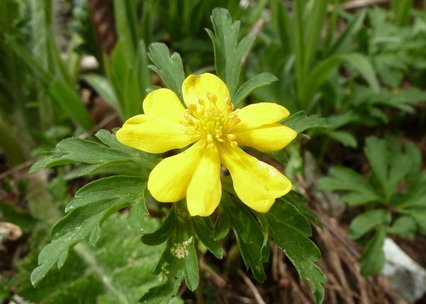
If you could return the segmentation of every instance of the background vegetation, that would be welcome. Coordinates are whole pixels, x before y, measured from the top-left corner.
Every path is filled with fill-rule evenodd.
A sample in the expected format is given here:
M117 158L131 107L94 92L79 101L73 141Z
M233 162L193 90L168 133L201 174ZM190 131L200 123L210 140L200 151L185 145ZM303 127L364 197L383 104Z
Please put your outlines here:
M37 256L50 239L50 229L64 214L65 207L79 188L96 178L117 174L137 176L151 169L158 159L142 153L135 158L133 151L118 146L109 132L97 130L118 128L125 119L140 113L142 100L149 90L174 83L158 78L165 72L158 68L165 64L174 69L181 61L177 54L169 56L169 51L161 42L180 55L185 74L220 71L221 67L215 67L211 17L214 7L227 8L234 20L240 20L239 38L247 35L253 42L242 56L239 83L228 83L231 91L254 78L261 84L270 84L252 92L237 91L237 104L241 106L259 101L275 101L295 113L286 123L304 134L283 153L268 155L268 160L283 168L295 183L297 190L307 197L313 210L324 224L331 218L336 219L348 238L358 241L353 247L360 252L360 273L365 276L377 275L385 263L382 247L386 237L424 242L426 230L426 173L423 159L426 152L426 19L425 2L411 0L369 1L307 0L210 1L192 0L171 1L145 0L62 1L1 0L0 8L0 303L73 303L79 294L83 303L133 303L158 282L151 272L163 246L149 247L140 243L140 217L145 208L125 209L109 219L101 235L95 222L88 241L97 247L82 243L60 257L63 269L51 271L34 290L30 282L30 273L37 265ZM250 300L261 304L260 299L302 299L303 292L283 295L266 289L264 285L252 286L250 274L246 274L233 239L224 239L225 259L219 262L204 248L200 249L201 276L200 288L193 294L180 287L180 298L201 303ZM156 216L146 224L154 230L165 212L155 204L149 204L150 212ZM267 267L268 282L280 290L272 258ZM57 166L61 167L28 173L30 166L56 147L55 154L37 163L36 168ZM115 193L117 197L131 192L135 180L128 180L126 184L116 184L124 191ZM233 291L222 292L224 281L232 285ZM235 58L236 50L228 49L227 56ZM331 300L331 292L326 285L326 301ZM59 141L71 136L80 138L73 141ZM92 155L92 143L101 154ZM294 277L294 269L289 268L286 275ZM322 239L320 229L314 238ZM104 198L112 199L110 193L104 193ZM163 62L165 52L170 61ZM296 281L302 290L307 287ZM62 228L55 225L54 233ZM124 207L117 202L116 209Z

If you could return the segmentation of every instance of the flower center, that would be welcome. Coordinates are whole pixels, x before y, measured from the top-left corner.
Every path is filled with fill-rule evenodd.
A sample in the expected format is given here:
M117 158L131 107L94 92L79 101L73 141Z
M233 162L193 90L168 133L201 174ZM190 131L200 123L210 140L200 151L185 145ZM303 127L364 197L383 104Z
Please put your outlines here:
M205 139L208 147L213 147L218 142L228 142L232 147L236 147L239 144L235 141L236 136L231 133L233 127L237 125L240 121L238 117L238 108L235 112L230 98L226 98L226 106L224 110L217 107L217 97L213 94L207 93L208 102L200 98L197 100L197 104L191 104L186 110L184 118L181 123L185 128L185 132L188 134L196 134L201 139Z

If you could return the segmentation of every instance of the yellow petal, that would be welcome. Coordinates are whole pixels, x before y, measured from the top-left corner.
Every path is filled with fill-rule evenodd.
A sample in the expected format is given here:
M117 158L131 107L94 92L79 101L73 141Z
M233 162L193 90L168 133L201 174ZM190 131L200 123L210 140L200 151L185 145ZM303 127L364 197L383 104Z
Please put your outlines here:
M195 135L189 135L184 132L184 127L177 122L160 116L138 115L127 120L121 129L117 131L116 136L118 141L123 144L131 147L151 153L162 153L174 149L182 148L194 142L196 139Z
M211 106L211 97L214 96L216 100L216 104L219 109L226 109L226 100L230 97L228 89L226 85L220 78L213 74L207 73L199 75L191 75L186 78L182 85L183 97L185 103L188 107L191 104L197 104L198 100L201 99L205 102L207 106Z
M240 130L256 128L261 126L275 123L289 116L289 111L284 107L280 105L273 103L263 102L249 105L239 110L238 117L241 121L234 129L240 131Z
M208 216L212 214L219 204L222 194L221 189L220 174L221 168L219 155L216 146L210 148L206 148L204 153L188 187L187 196L187 207L191 216Z
M198 142L183 152L171 157L163 159L150 173L148 181L148 189L153 197L160 202L176 202L184 198L186 194L188 186L199 163L204 145L203 145Z
M185 109L181 102L177 96L172 90L163 88L151 92L146 96L143 102L143 109L145 114L152 115L156 115L173 120L178 121L182 120L184 116Z
M277 198L286 194L290 191L292 186L290 180L283 175L275 168L265 163L246 153L238 147L233 148L228 144L221 144L219 149L221 160L225 167L229 170L233 182L234 188L239 198L249 207L259 212L268 212Z
M239 132L234 133L236 136L236 140L240 146L249 146L263 152L269 152L276 151L280 150L286 146L297 136L297 132L288 127L277 123L275 124L268 125L253 129L250 129Z

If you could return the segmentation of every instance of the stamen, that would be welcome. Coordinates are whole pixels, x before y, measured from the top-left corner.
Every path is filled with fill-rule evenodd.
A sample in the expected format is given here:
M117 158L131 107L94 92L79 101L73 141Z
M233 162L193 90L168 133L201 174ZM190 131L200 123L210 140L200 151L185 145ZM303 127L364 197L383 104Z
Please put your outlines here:
M216 105L217 98L216 95L213 94L209 92L207 92L207 97L211 102L213 105Z
M195 136L197 140L205 140L205 148L213 148L218 143L229 143L233 147L238 147L237 136L229 131L241 121L238 117L238 109L234 111L234 108L231 100L228 96L225 100L225 109L221 108L217 108L217 96L207 91L206 97L210 101L206 104L204 99L198 97L196 103L189 105L184 114L184 119L180 123L184 128L184 133Z

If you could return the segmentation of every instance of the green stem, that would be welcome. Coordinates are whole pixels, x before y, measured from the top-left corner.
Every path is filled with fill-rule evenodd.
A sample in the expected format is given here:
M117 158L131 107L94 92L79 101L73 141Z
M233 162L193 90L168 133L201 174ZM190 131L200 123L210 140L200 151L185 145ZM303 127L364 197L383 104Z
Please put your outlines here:
M30 151L24 148L22 139L15 135L11 127L6 124L5 122L0 120L0 145L6 154L8 158L12 163L14 165L20 164L29 158Z

